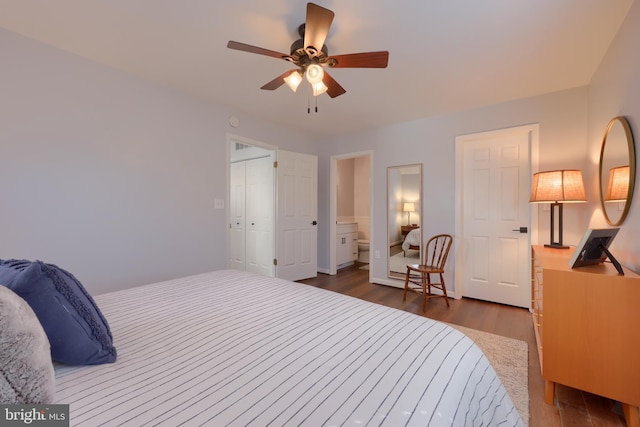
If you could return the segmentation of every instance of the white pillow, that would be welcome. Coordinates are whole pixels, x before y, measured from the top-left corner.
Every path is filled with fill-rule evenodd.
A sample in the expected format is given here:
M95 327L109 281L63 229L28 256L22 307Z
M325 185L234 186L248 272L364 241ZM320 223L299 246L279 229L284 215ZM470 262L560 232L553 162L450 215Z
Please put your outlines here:
M0 285L0 404L44 404L53 402L55 390L55 375L51 357L49 341L38 319L28 304L11 290L4 286Z

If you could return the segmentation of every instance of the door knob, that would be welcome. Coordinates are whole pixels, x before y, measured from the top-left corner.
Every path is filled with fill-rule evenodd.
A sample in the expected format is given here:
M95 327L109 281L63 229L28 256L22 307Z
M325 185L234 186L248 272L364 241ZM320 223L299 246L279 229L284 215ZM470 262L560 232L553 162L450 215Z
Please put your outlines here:
M526 227L520 227L519 229L515 229L511 231L519 231L517 232L522 233L524 234L528 232L528 228Z

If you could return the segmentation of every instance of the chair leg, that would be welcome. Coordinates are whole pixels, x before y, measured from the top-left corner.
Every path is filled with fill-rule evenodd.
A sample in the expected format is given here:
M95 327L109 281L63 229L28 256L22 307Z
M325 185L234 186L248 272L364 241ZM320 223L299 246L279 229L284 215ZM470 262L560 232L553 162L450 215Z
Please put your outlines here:
M406 302L407 293L408 289L408 284L409 280L410 272L409 268L407 266L407 270L405 278L404 289L403 302Z
M422 273L421 276L423 300L423 304L422 308L423 312L426 312L427 292L427 288L428 274ZM429 291L430 293L430 289L429 287Z
M444 279L442 273L440 273L440 279L442 287L442 289L445 299L448 308L450 306L447 293Z

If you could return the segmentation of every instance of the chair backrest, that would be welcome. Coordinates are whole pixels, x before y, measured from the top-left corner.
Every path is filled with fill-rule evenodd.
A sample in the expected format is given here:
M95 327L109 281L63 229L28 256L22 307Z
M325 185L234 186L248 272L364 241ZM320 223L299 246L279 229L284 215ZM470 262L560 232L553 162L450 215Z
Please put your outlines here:
M452 235L444 234L439 234L430 238L425 246L425 249L423 255L423 264L430 266L437 270L444 271L444 268L453 239Z

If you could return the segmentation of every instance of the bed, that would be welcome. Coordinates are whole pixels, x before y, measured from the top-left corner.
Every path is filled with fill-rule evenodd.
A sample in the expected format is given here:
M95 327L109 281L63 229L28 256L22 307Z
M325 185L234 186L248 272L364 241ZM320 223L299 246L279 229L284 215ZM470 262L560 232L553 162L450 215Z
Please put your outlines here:
M222 425L238 426L331 425L440 426L523 425L514 405L486 357L471 339L453 328L433 320L303 284L230 270L222 270L96 296L95 300L110 325L118 355L116 363L77 367L55 364L55 403L70 404L71 426Z
M411 230L406 236L402 244L402 248L405 254L407 250L420 250L421 240L421 233L420 228L416 228Z

